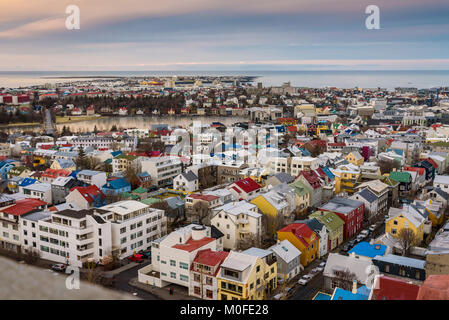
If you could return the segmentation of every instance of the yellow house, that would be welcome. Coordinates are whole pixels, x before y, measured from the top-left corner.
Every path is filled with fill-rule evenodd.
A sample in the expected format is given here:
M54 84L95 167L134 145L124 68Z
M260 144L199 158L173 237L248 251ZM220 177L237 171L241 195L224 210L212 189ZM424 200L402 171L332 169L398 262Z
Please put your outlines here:
M250 202L258 207L259 211L263 214L269 217L268 222L268 232L274 235L278 229L278 225L279 217L285 217L290 214L289 210L290 206L285 196L282 195L275 191L270 191L258 196L251 201Z
M359 152L355 151L352 152L350 152L347 156L346 154L345 158L348 162L357 166L360 166L364 164L364 159Z
M217 295L219 300L264 300L268 299L273 290L277 288L277 267L276 258L273 252L253 247L242 252L237 252L231 251L226 259L222 264L217 279L218 294Z
M338 166L336 169L331 169L331 170L335 177L334 179L335 183L334 192L335 194L339 194L341 192L346 192L352 195L355 191L354 189L361 172L359 167L351 163L350 164Z
M389 214L390 218L386 221L385 228L385 232L390 234L398 239L399 234L402 229L407 228L412 229L416 237L417 244L422 243L424 236L424 228L426 223L426 219L420 215L421 214L411 207L405 205L403 209L397 208L390 208Z
M319 239L313 230L309 228L306 224L302 223L292 223L277 232L277 237L279 241L287 240L294 245L297 249L301 251L300 261L302 266L305 267L315 260L318 255L319 243Z
M45 165L45 158L41 156L33 155L33 166L36 167L41 165Z
M72 172L76 170L76 164L71 160L59 159L55 159L52 163L50 167L51 169L60 170L66 170Z

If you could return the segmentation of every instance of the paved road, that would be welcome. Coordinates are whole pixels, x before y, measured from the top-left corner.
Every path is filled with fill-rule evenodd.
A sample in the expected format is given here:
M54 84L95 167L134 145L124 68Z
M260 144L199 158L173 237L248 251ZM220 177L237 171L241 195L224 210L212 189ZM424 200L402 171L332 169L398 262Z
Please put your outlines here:
M137 270L149 264L151 262L145 262L132 268L122 272L116 276L115 288L118 290L130 293L130 294L137 293L137 297L146 300L161 300L160 298L146 291L133 287L129 285L129 281L137 276Z

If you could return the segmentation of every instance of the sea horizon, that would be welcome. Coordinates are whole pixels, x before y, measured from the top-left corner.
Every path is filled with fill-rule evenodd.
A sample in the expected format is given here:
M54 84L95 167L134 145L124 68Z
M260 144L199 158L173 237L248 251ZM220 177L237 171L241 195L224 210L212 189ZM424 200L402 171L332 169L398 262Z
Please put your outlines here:
M391 90L397 87L415 87L419 89L428 89L436 87L449 87L449 70L258 70L204 70L200 71L194 70L167 70L163 71L155 70L124 71L120 70L85 71L50 71L23 70L19 71L0 71L0 87L17 88L50 83L60 83L72 81L79 81L105 77L184 76L249 76L256 77L254 83L261 82L265 86L279 86L286 82L290 82L292 86L319 88L327 87L350 88L358 87L367 88L385 88Z

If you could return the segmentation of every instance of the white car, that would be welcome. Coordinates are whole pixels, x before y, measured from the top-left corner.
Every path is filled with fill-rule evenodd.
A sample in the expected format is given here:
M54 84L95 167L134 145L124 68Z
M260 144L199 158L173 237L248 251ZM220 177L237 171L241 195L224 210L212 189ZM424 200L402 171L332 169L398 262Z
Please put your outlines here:
M366 236L365 236L361 234L357 236L356 241L356 242L360 242L364 240Z
M377 226L374 224L370 226L369 229L372 233L375 229L376 231Z
M323 269L326 265L326 262L324 261L319 264L320 269L322 267Z
M299 281L298 279L298 284L303 285L301 286L305 286L311 279L312 278L304 278L307 276L303 276Z
M360 235L363 235L364 237L368 236L369 232L368 230L362 230L360 233Z

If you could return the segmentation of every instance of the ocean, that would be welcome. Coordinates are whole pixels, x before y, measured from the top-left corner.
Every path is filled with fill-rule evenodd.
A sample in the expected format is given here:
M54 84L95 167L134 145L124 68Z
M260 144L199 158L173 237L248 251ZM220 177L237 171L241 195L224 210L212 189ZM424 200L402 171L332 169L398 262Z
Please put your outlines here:
M397 87L415 87L422 89L437 87L449 87L449 70L440 70L430 71L421 70L417 71L24 71L18 72L0 71L0 87L15 88L34 85L40 85L82 79L73 79L69 77L86 77L137 76L184 76L193 75L216 76L254 76L258 77L254 82L262 82L264 86L278 86L285 82L290 81L292 86L323 88L327 86L333 86L341 88L352 88L356 87L367 88L386 88L391 90ZM67 77L63 79L57 77Z

